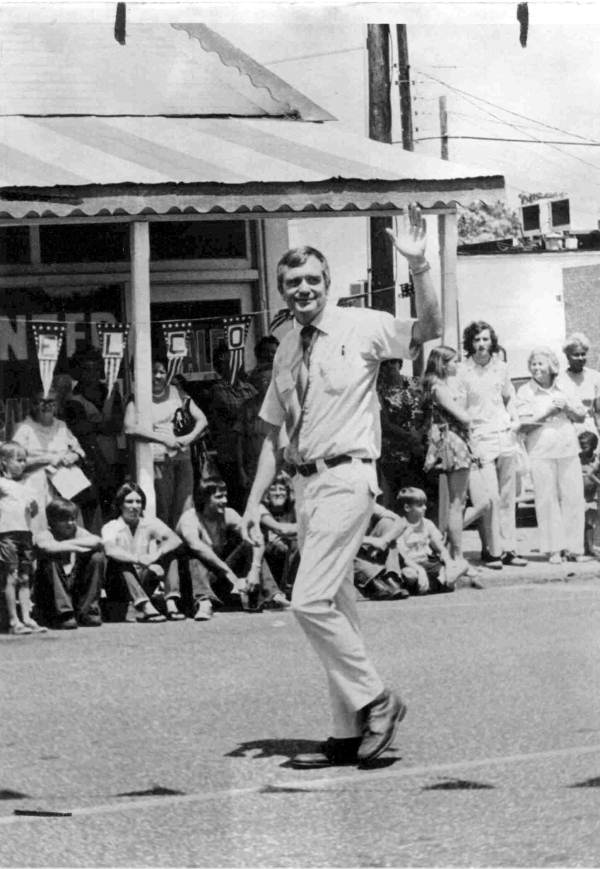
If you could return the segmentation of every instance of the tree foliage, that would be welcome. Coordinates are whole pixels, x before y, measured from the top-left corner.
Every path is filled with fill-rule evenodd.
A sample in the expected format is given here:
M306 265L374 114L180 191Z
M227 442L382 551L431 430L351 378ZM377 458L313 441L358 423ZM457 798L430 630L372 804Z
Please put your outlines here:
M511 211L504 202L499 201L492 206L482 203L475 203L465 208L458 206L458 219L457 224L460 243L470 243L487 241L512 237L521 237L520 217L515 211Z

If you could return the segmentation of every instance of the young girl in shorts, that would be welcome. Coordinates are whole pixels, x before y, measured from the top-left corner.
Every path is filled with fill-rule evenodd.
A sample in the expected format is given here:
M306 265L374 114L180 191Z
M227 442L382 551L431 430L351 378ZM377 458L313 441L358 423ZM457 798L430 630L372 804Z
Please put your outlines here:
M25 450L18 443L8 442L0 446L0 584L6 603L9 625L9 634L22 635L46 631L31 616L30 582L33 569L33 557L31 519L37 514L38 506L31 491L22 479L25 470L26 460Z

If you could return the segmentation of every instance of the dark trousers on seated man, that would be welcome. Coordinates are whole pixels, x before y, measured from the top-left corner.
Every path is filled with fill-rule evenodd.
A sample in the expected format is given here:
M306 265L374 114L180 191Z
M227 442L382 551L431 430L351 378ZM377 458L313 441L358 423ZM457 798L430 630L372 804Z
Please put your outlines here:
M104 553L96 551L85 553L62 553L54 555L45 554L39 558L34 583L34 596L36 607L41 619L49 624L74 619L81 623L92 622L101 623L99 599L104 580L106 563Z
M385 551L369 552L362 546L354 560L353 566L354 576L354 585L364 597L377 600L384 599L388 600L406 596L401 590L401 574L403 562L395 545L390 545ZM392 524L390 519L383 517L376 521L369 531L369 536L378 538L387 533Z
M180 601L180 582L178 564L178 557L182 551L178 549L164 555L154 564L147 567L117 561L113 559L108 559L107 576L107 597L116 600L129 600L136 609L141 609L150 599L162 581L164 585L164 596L165 600L172 598ZM155 565L159 566L161 570L156 570Z
M208 599L217 604L240 607L240 595L231 594L233 590L230 582L216 570L202 561L198 556L194 555L189 558L189 568L194 602ZM231 541L219 556L240 579L247 576L253 560L253 546L245 541L235 543ZM256 593L250 601L250 608L260 609L271 601L280 590L264 558L260 570L260 582Z

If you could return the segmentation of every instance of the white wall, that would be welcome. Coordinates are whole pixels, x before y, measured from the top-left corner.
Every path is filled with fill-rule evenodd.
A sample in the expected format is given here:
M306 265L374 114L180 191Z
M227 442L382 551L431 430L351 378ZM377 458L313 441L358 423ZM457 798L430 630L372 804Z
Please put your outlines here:
M527 357L534 346L542 344L550 346L559 356L562 364L564 359L561 348L565 335L565 322L562 273L565 268L600 264L600 252L536 253L532 254L506 254L458 257L458 283L460 323L462 330L471 320L487 320L497 332L500 344L506 349L511 373L514 377L527 375Z

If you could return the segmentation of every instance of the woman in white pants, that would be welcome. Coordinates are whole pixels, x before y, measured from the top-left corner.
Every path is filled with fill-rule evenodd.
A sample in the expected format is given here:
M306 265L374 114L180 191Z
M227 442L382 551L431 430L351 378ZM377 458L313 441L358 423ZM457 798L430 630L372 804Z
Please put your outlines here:
M550 563L560 563L563 559L577 561L588 560L584 554L584 525L585 507L582 472L579 457L579 445L574 424L585 417L585 408L573 398L566 395L557 384L558 359L549 347L537 347L530 353L528 364L532 379L521 387L517 394L517 405L522 431L525 435L526 447L529 455L534 486L540 550L548 554Z

